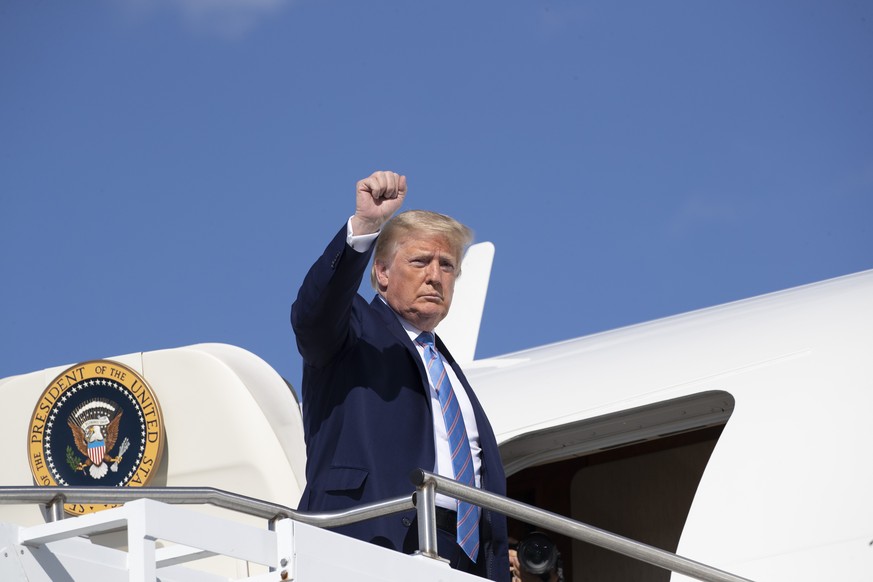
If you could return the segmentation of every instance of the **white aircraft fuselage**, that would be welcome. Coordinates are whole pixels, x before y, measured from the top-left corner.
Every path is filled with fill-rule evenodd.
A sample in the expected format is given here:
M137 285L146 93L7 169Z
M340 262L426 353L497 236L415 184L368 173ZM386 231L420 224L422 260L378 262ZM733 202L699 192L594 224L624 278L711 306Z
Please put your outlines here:
M510 497L754 580L819 581L867 581L873 572L873 506L867 498L873 489L873 468L864 451L873 438L873 270L794 289L488 359L469 361L463 367L494 425L507 473ZM305 452L298 402L283 380L259 358L233 346L208 344L110 358L133 368L151 384L164 414L168 452L150 485L215 487L294 507L303 488ZM34 481L26 459L14 443L24 443L28 420L42 392L66 365L0 380L0 430L10 446L3 449L3 485L31 485ZM568 580L670 580L669 572L556 535ZM0 521L29 525L45 521L39 510L0 506ZM513 520L509 533L520 538L532 528ZM467 338L463 352L472 356L476 341ZM446 335L465 333L456 321ZM478 333L478 316L472 317L472 335ZM476 283L483 294L488 274ZM472 302L480 315L484 298ZM227 427L245 426L244 434Z

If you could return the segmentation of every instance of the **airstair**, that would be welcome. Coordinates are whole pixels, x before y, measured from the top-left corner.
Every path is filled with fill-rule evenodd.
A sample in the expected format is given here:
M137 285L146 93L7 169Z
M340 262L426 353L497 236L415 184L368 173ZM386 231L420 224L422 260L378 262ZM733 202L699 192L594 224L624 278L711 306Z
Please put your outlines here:
M420 470L412 474L415 494L334 513L303 513L283 506L210 488L0 487L0 504L39 504L44 506L47 523L26 527L0 523L0 580L11 582L71 581L86 580L143 582L296 581L458 581L479 579L453 570L437 556L434 494L438 492L470 502L547 530L602 547L697 580L709 582L750 582L740 577L651 546ZM326 529L414 508L418 514L420 551L410 556L342 536ZM263 566L263 572L237 577L200 571L187 566L194 561L219 555ZM191 510L183 505L208 505L265 519L266 527L257 527ZM64 503L119 505L99 512L64 519ZM117 549L92 543L91 537L114 532L126 535L125 547Z

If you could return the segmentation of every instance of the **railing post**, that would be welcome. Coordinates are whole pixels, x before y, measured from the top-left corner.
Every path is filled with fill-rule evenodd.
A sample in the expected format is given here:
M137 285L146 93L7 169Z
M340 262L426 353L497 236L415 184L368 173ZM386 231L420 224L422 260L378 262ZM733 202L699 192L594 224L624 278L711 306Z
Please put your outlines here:
M65 515L64 507L65 499L63 495L57 495L46 505L48 512L48 522L55 522L64 519Z
M419 552L424 555L431 558L439 559L437 543L437 534L435 514L435 491L436 485L433 480L426 480L417 486L416 502L418 526L419 546Z

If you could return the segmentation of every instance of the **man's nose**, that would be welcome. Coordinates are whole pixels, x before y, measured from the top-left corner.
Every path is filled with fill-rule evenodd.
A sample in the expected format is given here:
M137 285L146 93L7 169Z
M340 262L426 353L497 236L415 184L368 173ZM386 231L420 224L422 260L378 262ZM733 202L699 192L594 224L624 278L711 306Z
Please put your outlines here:
M428 281L435 282L441 282L441 274L442 272L439 265L438 261L432 261L428 264L426 272Z

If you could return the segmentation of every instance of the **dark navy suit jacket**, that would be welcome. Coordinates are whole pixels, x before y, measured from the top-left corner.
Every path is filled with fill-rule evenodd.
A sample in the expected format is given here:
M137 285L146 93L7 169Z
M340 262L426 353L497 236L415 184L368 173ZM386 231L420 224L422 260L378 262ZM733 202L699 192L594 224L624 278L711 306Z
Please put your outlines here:
M304 427L307 447L306 486L298 509L312 511L330 511L413 493L410 475L414 469L434 470L435 462L433 422L427 375L418 352L394 312L378 297L368 304L357 292L368 265L372 250L361 254L347 245L344 226L307 274L292 308L291 319L304 365L302 390ZM481 484L484 489L505 496L505 476L493 430L466 378L438 337L437 347L455 371L470 398L475 414L482 452ZM480 539L489 579L509 580L506 520L502 515L484 510L481 521ZM402 550L415 510L336 529L341 533L397 550Z

